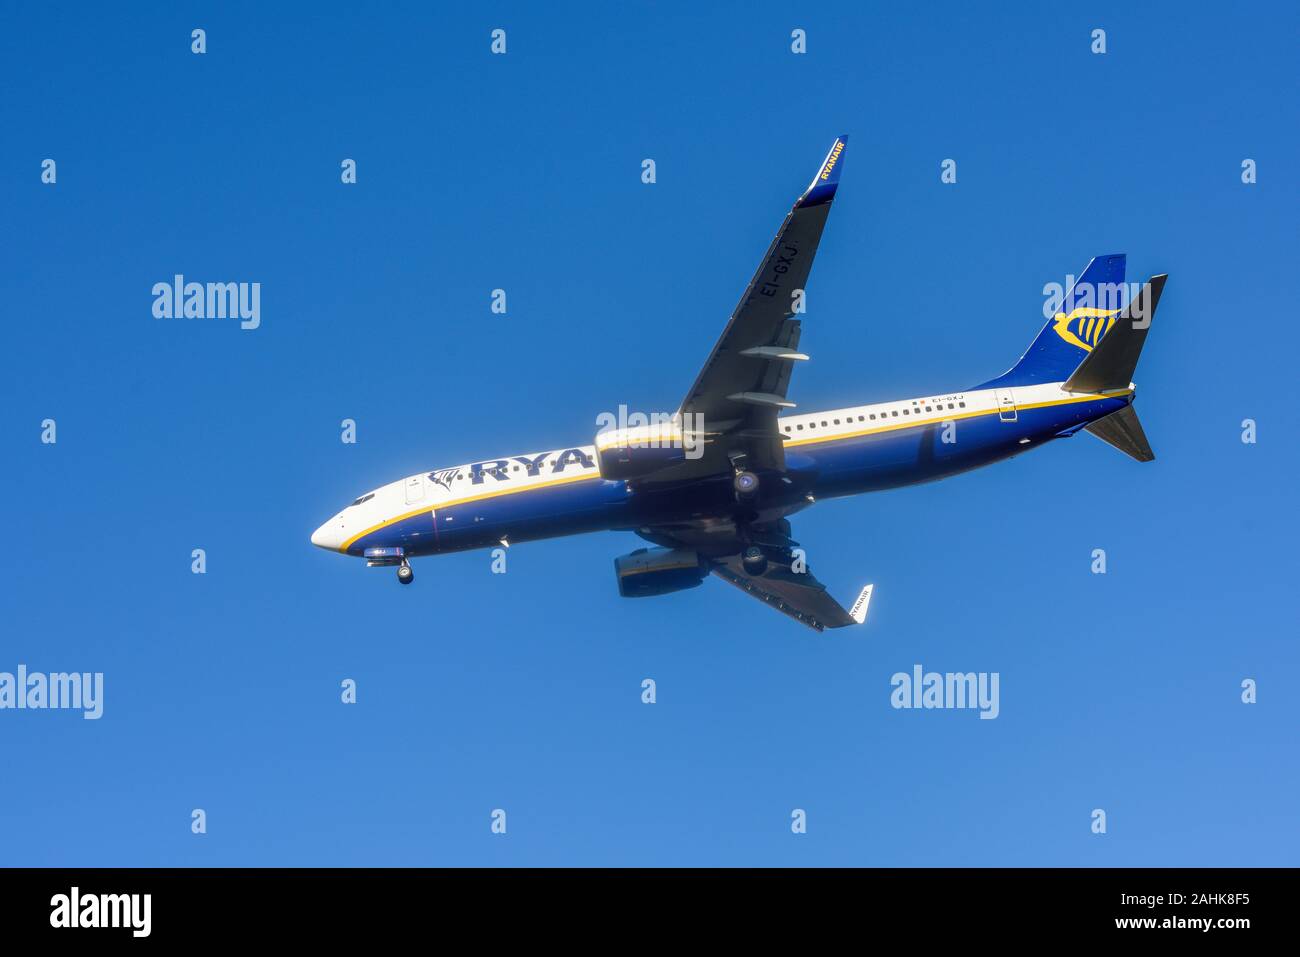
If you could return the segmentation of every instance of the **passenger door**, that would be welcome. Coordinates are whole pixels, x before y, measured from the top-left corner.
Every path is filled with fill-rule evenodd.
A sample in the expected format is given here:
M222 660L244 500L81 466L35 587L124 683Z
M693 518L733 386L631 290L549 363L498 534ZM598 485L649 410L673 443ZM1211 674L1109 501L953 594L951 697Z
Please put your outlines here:
M1012 390L1008 388L998 388L995 392L1000 420L1004 422L1013 422L1017 420L1017 410Z
M425 477L423 473L419 475L408 478L405 483L405 488L406 504L411 505L416 505L422 502L425 497Z

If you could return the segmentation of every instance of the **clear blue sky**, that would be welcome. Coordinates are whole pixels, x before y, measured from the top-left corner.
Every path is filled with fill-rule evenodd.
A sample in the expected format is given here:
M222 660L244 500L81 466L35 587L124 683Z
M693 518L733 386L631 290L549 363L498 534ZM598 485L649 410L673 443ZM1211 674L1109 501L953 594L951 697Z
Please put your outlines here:
M5 347L0 353L8 540L0 599L0 669L104 671L105 715L96 723L67 712L0 712L2 865L1297 864L1296 437L1296 7L1282 3L1216 16L1193 4L600 6L380 4L333 10L238 4L11 8L0 31ZM817 636L719 582L659 600L619 599L611 559L642 544L616 532L512 548L502 577L483 552L420 561L415 586L308 545L311 529L360 492L425 468L589 441L602 410L675 408L789 206L837 133L851 134L842 186L814 268L794 398L809 409L973 386L1010 366L1042 324L1042 289L1101 253L1128 252L1130 277L1172 274L1138 374L1138 406L1158 461L1141 467L1086 434L1000 466L930 486L820 504L796 519L814 571L842 599L868 579L878 587L866 628ZM154 320L150 288L173 277L262 283L261 328ZM889 678L914 666L1001 673L1001 715L891 709ZM508 30L507 55L488 53L492 28ZM190 549L207 549L208 574L190 574ZM489 833L492 808L508 811L507 836ZM488 311L495 287L508 290L508 316ZM1092 549L1107 549L1109 574L1090 574ZM1108 834L1089 833L1091 809L1108 811ZM208 812L208 834L190 834L191 808ZM791 809L808 811L808 834L790 834ZM357 705L339 703L343 678L359 682ZM357 445L339 442L341 419L358 421ZM958 160L958 184L939 183L943 159ZM658 681L658 704L640 703L642 678ZM340 184L342 159L358 161L358 184ZM207 29L207 54L190 54L192 28ZM57 419L57 445L40 444L42 419ZM808 31L808 54L789 52L794 27ZM57 185L40 184L42 159L57 160ZM1258 680L1259 704L1239 702L1246 677ZM1242 159L1257 160L1258 184L1240 183ZM1239 441L1245 417L1258 420L1258 444ZM1107 54L1089 53L1095 27L1107 30ZM658 183L640 183L642 159L657 161Z

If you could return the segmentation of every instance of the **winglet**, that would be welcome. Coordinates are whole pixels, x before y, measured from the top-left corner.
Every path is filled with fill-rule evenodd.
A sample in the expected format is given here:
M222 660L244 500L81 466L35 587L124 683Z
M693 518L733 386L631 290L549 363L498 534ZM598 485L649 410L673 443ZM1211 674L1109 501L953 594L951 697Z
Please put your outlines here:
M843 155L847 142L847 135L841 135L836 139L811 184L795 204L795 208L806 208L830 203L835 194L843 167Z
M856 624L863 624L867 615L868 609L874 586L873 584L869 584L864 587L848 612Z

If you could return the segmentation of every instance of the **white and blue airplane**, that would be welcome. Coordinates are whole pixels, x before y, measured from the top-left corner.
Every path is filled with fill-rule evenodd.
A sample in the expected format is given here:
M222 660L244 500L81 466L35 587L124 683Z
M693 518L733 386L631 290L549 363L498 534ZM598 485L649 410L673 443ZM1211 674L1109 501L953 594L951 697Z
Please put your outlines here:
M824 499L932 481L995 462L1086 430L1140 462L1154 459L1132 404L1136 391L1131 379L1166 277L1155 275L1122 307L1126 257L1114 254L1093 259L1026 352L1009 371L973 388L816 412L785 413L792 368L809 357L799 352L803 292L843 168L846 137L839 137L784 221L692 387L671 419L602 431L592 444L494 458L413 475L361 495L312 533L313 545L396 568L400 583L413 581L412 558L601 530L632 530L652 545L614 560L620 594L630 597L656 595L699 585L711 573L816 630L862 623L872 588L869 584L847 611L807 570L788 517Z

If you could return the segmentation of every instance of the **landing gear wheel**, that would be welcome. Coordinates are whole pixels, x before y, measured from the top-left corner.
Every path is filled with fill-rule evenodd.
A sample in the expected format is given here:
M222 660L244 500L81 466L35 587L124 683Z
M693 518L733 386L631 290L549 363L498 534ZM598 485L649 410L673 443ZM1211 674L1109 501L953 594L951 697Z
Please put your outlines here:
M759 487L759 480L757 475L749 471L740 471L735 474L733 481L733 488L738 500L747 500L753 498Z
M400 583L404 585L409 585L414 579L414 575L413 570L407 562L403 560L397 571L397 576Z
M756 546L749 546L742 554L742 564L746 572L752 575L760 575L767 569L768 561L762 549Z

